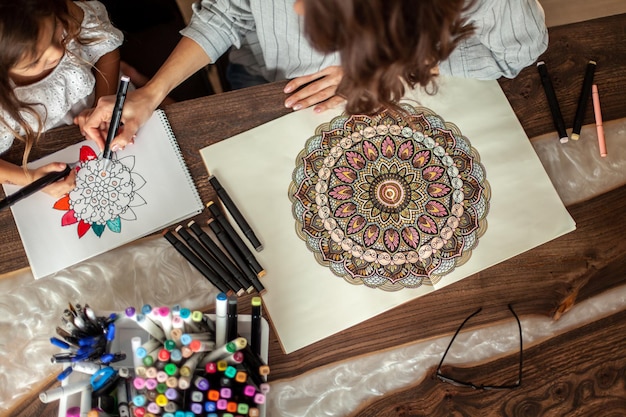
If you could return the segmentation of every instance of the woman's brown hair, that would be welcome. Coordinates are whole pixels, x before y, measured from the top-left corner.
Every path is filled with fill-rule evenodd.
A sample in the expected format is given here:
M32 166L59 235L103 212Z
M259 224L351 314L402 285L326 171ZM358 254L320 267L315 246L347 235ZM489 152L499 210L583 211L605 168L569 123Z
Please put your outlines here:
M63 26L65 35L63 41L65 46L71 39L77 39L80 31L80 22L69 12L67 0L0 0L0 106L12 119L16 121L25 133L21 136L19 131L13 131L15 137L25 142L25 149L23 159L23 165L27 162L29 152L38 139L44 127L44 122L34 108L37 103L29 103L21 101L14 93L9 73L11 69L24 58L36 56L37 52L37 42L39 38L42 23L45 19L54 18ZM37 120L38 127L31 126L23 116L28 113ZM7 122L0 117L0 122L12 130Z
M337 92L347 99L346 111L353 114L374 112L383 107L396 108L396 103L405 93L402 79L412 88L418 85L429 86L433 80L433 73L439 62L446 59L461 40L472 34L473 28L462 14L472 5L465 0L303 0L305 32L314 47L324 53L339 51L344 75Z

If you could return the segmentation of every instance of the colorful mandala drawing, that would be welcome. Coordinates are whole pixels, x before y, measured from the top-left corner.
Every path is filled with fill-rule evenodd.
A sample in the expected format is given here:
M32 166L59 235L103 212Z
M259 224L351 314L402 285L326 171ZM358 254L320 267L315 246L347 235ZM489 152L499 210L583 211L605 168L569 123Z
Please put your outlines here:
M122 221L129 221L136 220L136 215L132 208L146 204L145 200L136 192L145 185L145 178L133 171L135 162L134 156L129 156L119 159L114 159L107 161L98 158L95 152L89 146L82 146L80 150L80 162L77 168L76 187L69 193L65 195L53 205L54 209L65 211L61 219L61 225L66 227L77 223L77 234L81 239L90 229L100 238L106 229L119 234L122 228ZM105 161L109 165L105 171Z
M373 116L356 115L335 117L330 123L319 126L298 156L289 191L297 234L314 254L318 262L349 282L390 291L434 284L442 277L467 261L487 227L486 216L489 208L490 188L478 153L455 125L446 122L429 109L404 105L405 114L395 114L385 111Z

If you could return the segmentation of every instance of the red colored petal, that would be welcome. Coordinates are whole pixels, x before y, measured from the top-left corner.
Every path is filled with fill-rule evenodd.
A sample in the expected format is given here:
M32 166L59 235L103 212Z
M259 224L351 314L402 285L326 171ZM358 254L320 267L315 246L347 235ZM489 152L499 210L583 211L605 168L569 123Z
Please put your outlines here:
M94 151L91 147L87 146L82 146L80 149L80 161L83 162L96 159L97 157L96 153Z
M77 230L79 238L83 237L91 227L91 224L86 223L82 220L78 223Z
M63 197L56 201L52 208L54 208L58 210L69 210L70 208L70 203L69 194L65 194Z
M69 210L63 215L62 220L61 222L62 226L66 226L77 223L78 221L75 216L75 214L74 210Z

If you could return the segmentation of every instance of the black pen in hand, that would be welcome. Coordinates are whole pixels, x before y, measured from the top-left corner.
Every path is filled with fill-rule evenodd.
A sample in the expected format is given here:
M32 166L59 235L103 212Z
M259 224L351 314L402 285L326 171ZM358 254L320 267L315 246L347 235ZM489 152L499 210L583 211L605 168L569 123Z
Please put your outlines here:
M51 172L23 187L19 190L0 201L0 211L11 206L21 200L41 190L47 186L66 177L71 172L72 164L67 164L64 170Z
M113 110L108 132L102 153L102 157L106 159L111 159L111 152L110 147L111 143L117 134L121 121L122 112L130 80L129 76L122 76L118 88L116 100Z

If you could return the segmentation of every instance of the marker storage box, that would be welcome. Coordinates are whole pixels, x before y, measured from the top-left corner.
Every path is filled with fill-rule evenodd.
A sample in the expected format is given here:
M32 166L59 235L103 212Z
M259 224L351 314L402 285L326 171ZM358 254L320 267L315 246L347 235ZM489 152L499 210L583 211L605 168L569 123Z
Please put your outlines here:
M134 321L122 315L116 322L116 334L111 346L110 352L123 352L127 355L124 360L110 364L113 368L118 369L124 367L134 371L131 343L133 337L140 337L142 343L149 340L149 334ZM67 410L73 407L80 407L81 394L79 393L63 397L59 401L59 417L66 417ZM261 318L261 357L267 364L268 358L269 332L269 326L265 318ZM251 315L238 314L238 333L249 341L251 332ZM74 370L62 383L63 386L74 383L91 376ZM266 413L264 403L258 406L261 417L265 417ZM215 314L208 314L206 315L210 320L215 321Z

